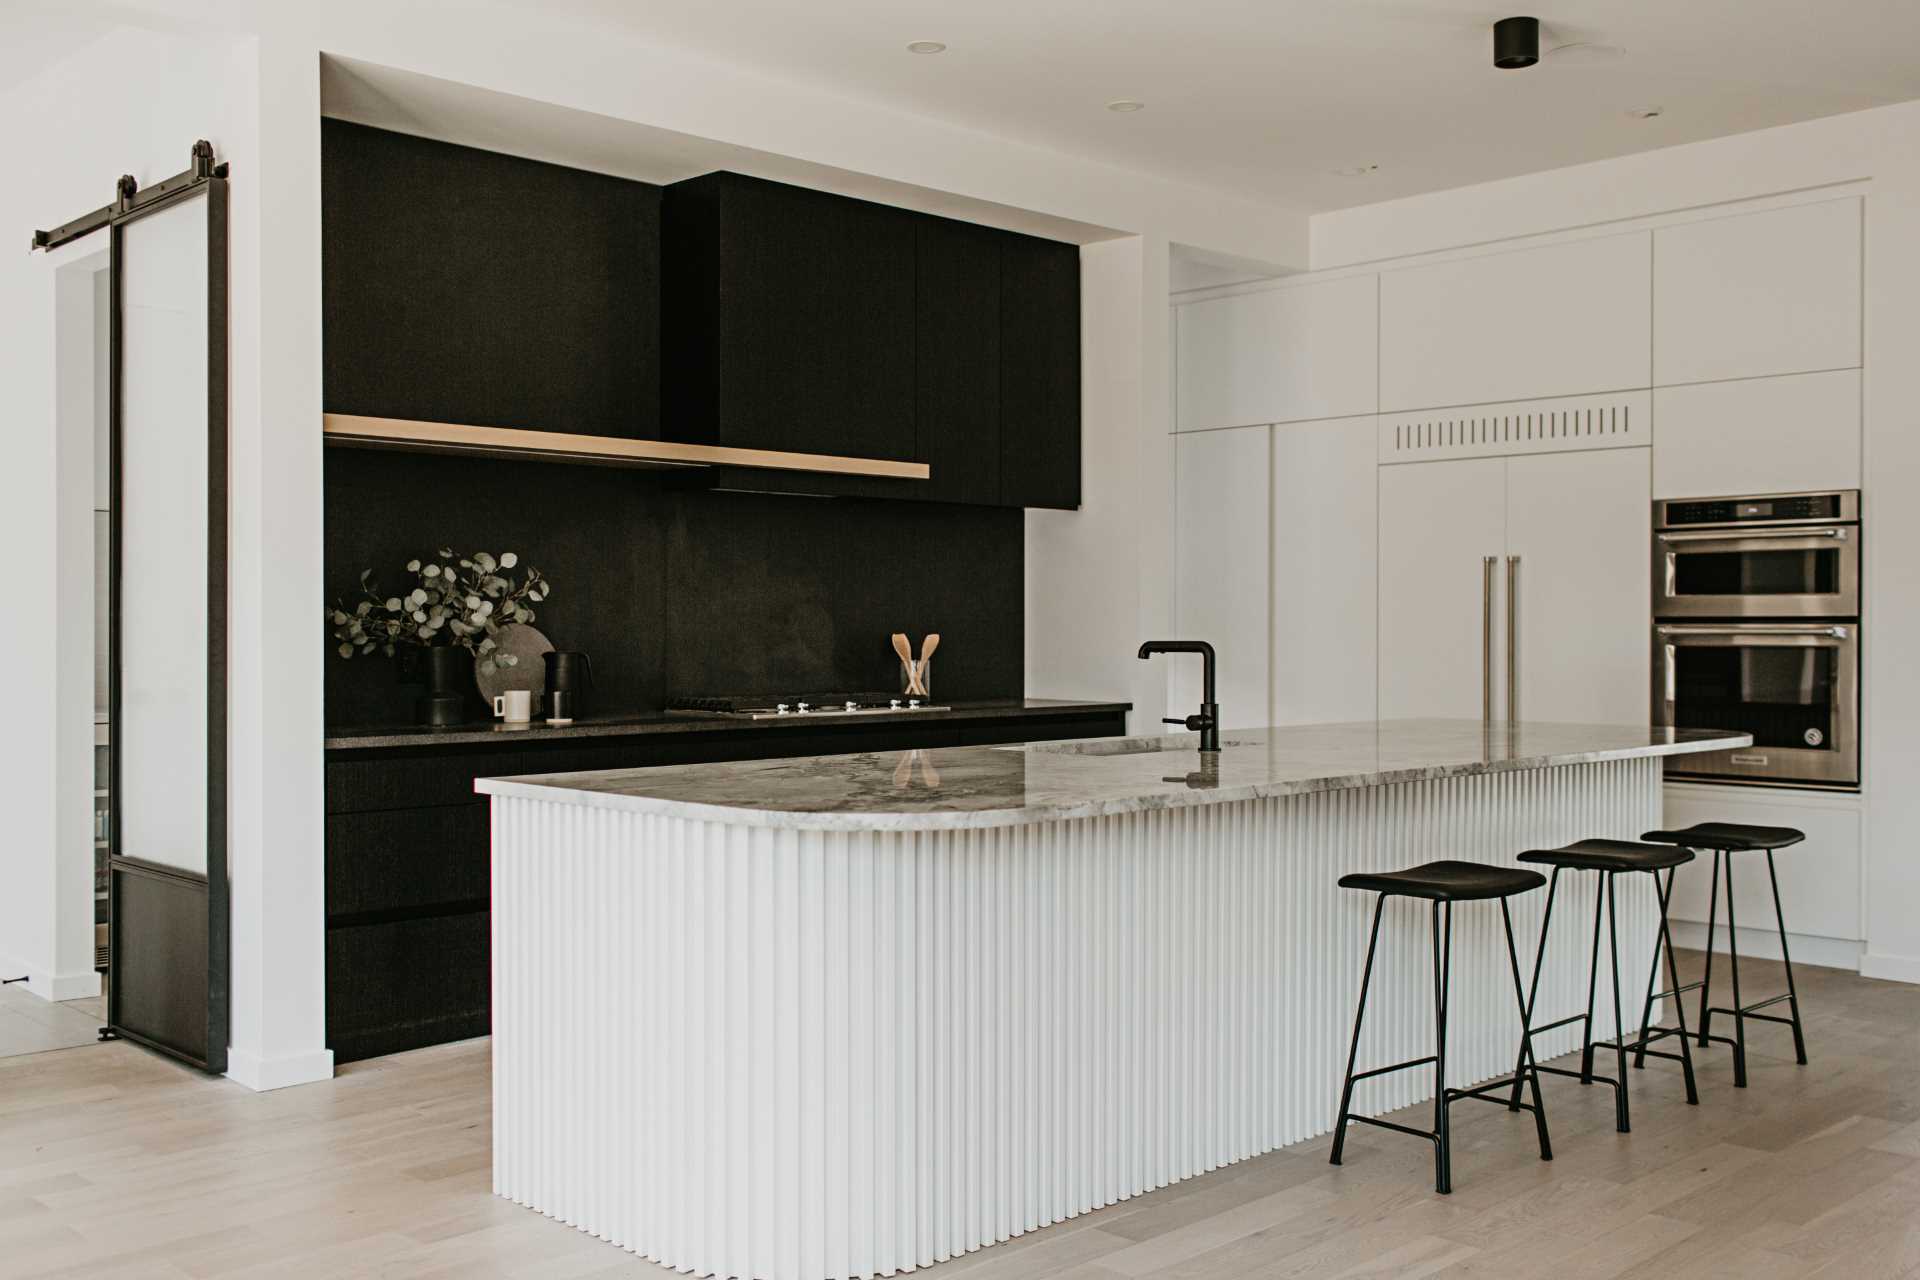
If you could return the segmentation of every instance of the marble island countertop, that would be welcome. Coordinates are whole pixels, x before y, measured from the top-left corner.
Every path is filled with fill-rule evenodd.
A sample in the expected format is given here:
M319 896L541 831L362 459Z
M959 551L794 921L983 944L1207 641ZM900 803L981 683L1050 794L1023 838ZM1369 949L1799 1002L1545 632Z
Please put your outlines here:
M1198 752L1194 734L716 763L476 780L478 792L751 826L840 830L902 830L992 827L1145 811L1507 771L1719 750L1752 744L1747 734L1723 731L1525 722L1514 727L1471 720L1424 719L1223 731L1223 750L1211 759Z

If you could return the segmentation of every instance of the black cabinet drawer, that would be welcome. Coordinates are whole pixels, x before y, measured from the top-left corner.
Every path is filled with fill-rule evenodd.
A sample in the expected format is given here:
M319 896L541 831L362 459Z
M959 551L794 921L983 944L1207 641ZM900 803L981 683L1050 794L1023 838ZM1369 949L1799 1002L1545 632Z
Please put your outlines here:
M600 746L591 740L562 740L548 746L514 749L485 746L458 748L411 748L395 752L340 752L326 762L326 803L329 814L474 803L478 797L473 788L474 778L636 767L677 762L684 758L684 739L663 734L655 738L621 739Z
M482 799L462 805L332 815L326 825L326 910L330 922L382 913L435 911L463 905L470 909L486 905L490 892L490 808Z
M490 915L486 912L469 913L328 930L327 939L327 1039L339 1063L488 1033L490 1021Z

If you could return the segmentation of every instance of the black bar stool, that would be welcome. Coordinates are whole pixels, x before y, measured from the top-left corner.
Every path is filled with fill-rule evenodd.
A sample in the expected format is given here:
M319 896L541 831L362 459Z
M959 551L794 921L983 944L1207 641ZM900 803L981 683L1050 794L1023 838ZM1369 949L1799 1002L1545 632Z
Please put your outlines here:
M1713 852L1713 871L1704 977L1700 983L1698 1043L1704 1049L1712 1040L1733 1047L1735 1087L1747 1087L1745 1021L1750 1018L1792 1027L1797 1064L1808 1063L1774 861L1772 851L1803 842L1804 832L1792 828L1708 822L1678 830L1646 832L1643 840ZM1750 1005L1742 1005L1739 974L1733 888L1731 876L1734 852L1765 851L1788 991ZM1714 934L1723 861L1728 907L1729 957L1733 989L1733 1008L1715 1007L1710 1002ZM1735 1019L1735 1034L1732 1038L1710 1034L1711 1017L1716 1013L1727 1014ZM1791 1016L1786 1018L1757 1012L1784 1001L1788 1003Z
M1339 880L1339 886L1378 893L1330 1163L1340 1165L1348 1121L1352 1120L1427 1139L1435 1144L1437 1193L1451 1192L1449 1104L1467 1096L1533 1111L1542 1160L1551 1160L1552 1154L1536 1068L1530 1069L1531 1049L1523 1036L1520 1060L1511 1084L1516 1093L1524 1076L1532 1080L1532 1104L1519 1104L1487 1095L1507 1087L1506 1078L1474 1089L1450 1089L1445 1086L1448 990L1450 976L1452 916L1455 902L1500 899L1517 1004L1524 1027L1525 1009L1507 898L1540 887L1546 879L1535 872L1460 861L1439 861L1396 872L1347 874ZM1432 947L1436 1029L1435 1054L1355 1074L1355 1067L1384 902L1394 894L1432 901ZM1350 1112L1353 1090L1357 1081L1431 1063L1435 1068L1434 1128L1430 1132Z
M1639 1040L1633 1046L1637 1052L1681 1061L1688 1104L1697 1106L1698 1096L1682 1018L1680 1055L1646 1049L1652 999L1675 992L1655 993L1662 951L1666 954L1670 980L1679 987L1668 928L1667 911L1675 869L1695 857L1689 850L1668 845L1601 839L1584 839L1556 849L1527 851L1519 855L1519 861L1553 867L1532 979L1524 1007L1526 1054L1531 1052L1531 1037L1578 1021L1583 1023L1581 1066L1579 1070L1536 1065L1534 1070L1577 1079L1585 1086L1597 1081L1615 1087L1616 1131L1631 1132L1626 1073L1627 1035L1620 994L1615 878L1620 874L1645 872L1653 876L1661 910ZM1604 892L1597 891L1587 1011L1536 1027L1532 1020L1558 881L1563 870L1600 872ZM1596 1045L1592 1031L1603 911L1607 919L1616 1035L1611 1042ZM1616 1055L1616 1078L1594 1075L1595 1048L1611 1048ZM1520 1107L1517 1076L1508 1105ZM1668 872L1663 886L1658 872Z

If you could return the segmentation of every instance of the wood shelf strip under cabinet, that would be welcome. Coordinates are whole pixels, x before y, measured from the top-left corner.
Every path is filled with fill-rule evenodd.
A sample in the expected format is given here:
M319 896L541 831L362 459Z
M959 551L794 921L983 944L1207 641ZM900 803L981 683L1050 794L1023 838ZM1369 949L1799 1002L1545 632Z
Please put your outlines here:
M696 468L726 466L911 480L929 480L932 468L925 463L578 434L325 413L323 432L328 445L417 452L470 455L587 465L645 468Z

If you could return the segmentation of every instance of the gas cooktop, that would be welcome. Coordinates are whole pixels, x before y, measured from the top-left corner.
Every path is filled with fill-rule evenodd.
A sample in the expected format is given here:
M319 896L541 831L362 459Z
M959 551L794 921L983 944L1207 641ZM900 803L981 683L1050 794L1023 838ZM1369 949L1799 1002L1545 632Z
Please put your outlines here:
M831 693L774 697L769 695L677 696L668 698L667 709L672 714L707 716L755 720L786 718L837 718L951 710L951 706L931 704L927 699L899 697L889 694L869 693Z

